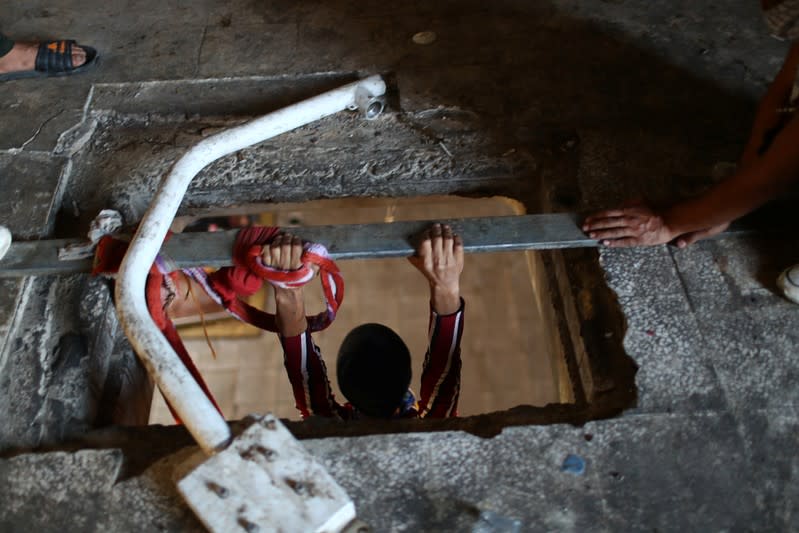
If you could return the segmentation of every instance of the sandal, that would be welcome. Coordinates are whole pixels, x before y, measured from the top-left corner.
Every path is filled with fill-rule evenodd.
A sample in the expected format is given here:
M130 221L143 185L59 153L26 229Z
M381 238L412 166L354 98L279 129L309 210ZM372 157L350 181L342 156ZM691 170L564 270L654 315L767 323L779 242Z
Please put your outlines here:
M0 82L31 78L65 76L80 73L88 70L96 64L98 57L97 51L93 48L77 44L74 40L59 40L55 41L40 42L36 58L34 70L13 72L0 74ZM78 46L86 52L86 62L78 67L73 66L72 59L72 52L73 46Z

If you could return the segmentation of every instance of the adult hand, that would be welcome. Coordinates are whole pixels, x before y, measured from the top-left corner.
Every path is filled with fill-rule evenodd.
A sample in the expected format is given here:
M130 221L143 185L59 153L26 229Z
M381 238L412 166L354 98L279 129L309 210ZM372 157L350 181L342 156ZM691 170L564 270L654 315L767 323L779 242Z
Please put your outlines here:
M586 218L582 227L589 237L598 240L604 245L612 247L647 246L669 243L677 236L668 226L660 213L644 205L637 205L623 208L600 211Z
M460 297L459 282L464 264L464 255L462 239L454 234L450 226L436 223L423 233L414 256L408 258L412 265L418 269L429 282L431 290L431 298L435 311L440 314L450 314L456 312L460 307Z

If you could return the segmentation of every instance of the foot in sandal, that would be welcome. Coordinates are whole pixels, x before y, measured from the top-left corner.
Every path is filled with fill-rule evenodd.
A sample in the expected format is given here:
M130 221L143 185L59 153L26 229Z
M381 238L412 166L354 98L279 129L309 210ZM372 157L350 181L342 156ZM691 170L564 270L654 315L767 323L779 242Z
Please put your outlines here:
M9 81L18 79L43 77L62 76L80 73L89 69L96 63L98 56L96 50L87 46L79 45L73 40L59 40L57 41L46 41L38 43L22 42L16 42L8 53L0 58L0 81Z

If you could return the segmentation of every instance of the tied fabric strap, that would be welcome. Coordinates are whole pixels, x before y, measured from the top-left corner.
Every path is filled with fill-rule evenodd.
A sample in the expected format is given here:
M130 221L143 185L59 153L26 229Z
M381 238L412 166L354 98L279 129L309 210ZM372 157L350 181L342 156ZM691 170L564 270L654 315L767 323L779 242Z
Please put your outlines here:
M172 321L168 315L162 300L162 287L170 274L163 274L155 263L151 268L146 283L146 300L148 309L155 324L173 348L182 362L203 392L220 414L224 416L219 406L183 343ZM165 402L176 423L181 424L182 422L178 414L174 409L168 399L164 396Z
M314 332L327 328L333 321L344 298L344 284L340 271L323 245L314 243L305 243L303 253L301 257L302 267L292 271L284 271L264 265L261 260L263 246L268 245L281 230L276 227L260 227L254 226L241 229L237 235L233 250L233 268L221 269L204 280L203 272L193 269L187 273L202 285L211 297L215 299L237 318L265 330L278 332L276 316L253 307L239 299L238 295L249 295L257 290L253 277L281 288L298 288L312 280L315 275L314 265L318 267L325 298L326 310L318 314L307 317L309 331Z
M315 271L312 265L318 266L326 302L326 310L314 316L307 317L309 330L313 332L324 330L332 323L343 300L344 286L340 271L323 245L306 242L301 259L303 266L296 271L283 271L265 266L260 259L263 246L269 244L280 231L278 227L247 227L239 231L234 245L233 256L234 266L221 269L210 275L200 268L183 269L184 273L199 283L208 295L238 319L265 330L278 332L276 317L239 300L239 296L248 296L260 289L263 279L279 287L299 288L314 278ZM222 412L191 358L166 311L161 289L168 284L173 274L169 259L160 255L150 270L146 285L146 297L148 309L153 320L205 394L217 409ZM116 273L130 244L107 235L100 240L96 249L92 275ZM167 400L167 404L177 423L181 420Z

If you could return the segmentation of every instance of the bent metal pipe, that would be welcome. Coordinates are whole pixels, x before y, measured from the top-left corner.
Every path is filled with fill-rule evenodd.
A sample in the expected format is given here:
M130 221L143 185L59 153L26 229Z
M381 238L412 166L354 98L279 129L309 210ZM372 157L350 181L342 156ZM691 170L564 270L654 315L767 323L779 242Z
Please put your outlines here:
M145 285L147 274L158 252L190 183L203 168L219 158L346 109L357 108L362 101L368 106L364 111L373 115L376 109L371 98L362 98L365 93L376 99L385 94L386 85L380 76L371 76L279 110L237 127L226 130L205 139L187 151L173 166L163 181L136 232L120 268L115 292L117 310L121 324L135 350L165 397L180 417L191 434L207 454L213 454L227 447L231 439L230 431L225 421L202 391L149 316L145 299Z

